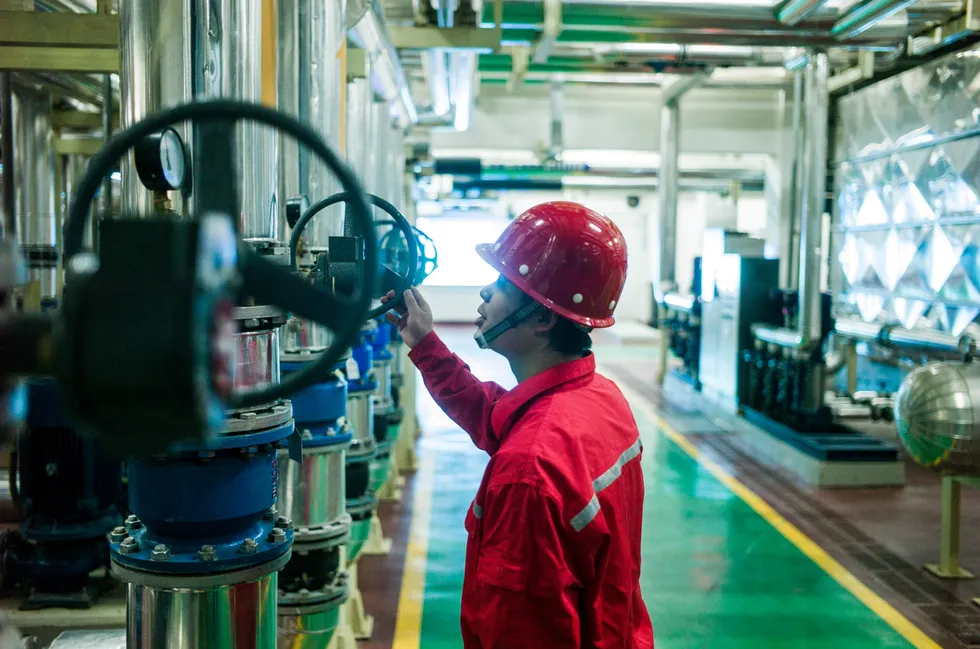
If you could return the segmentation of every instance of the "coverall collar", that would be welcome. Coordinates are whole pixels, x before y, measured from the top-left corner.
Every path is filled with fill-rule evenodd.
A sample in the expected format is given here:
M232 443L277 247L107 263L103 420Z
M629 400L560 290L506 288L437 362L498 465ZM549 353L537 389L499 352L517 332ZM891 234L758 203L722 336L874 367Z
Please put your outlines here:
M491 413L491 427L499 439L503 439L523 413L526 405L548 391L563 384L595 373L595 358L592 351L582 358L562 363L540 373L519 384L496 402Z

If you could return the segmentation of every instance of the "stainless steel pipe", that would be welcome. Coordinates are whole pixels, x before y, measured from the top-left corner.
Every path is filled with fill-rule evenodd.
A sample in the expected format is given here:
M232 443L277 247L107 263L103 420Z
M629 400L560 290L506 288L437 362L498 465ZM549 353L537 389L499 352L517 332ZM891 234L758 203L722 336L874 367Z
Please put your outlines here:
M136 2L123 2L120 6L122 127L128 127L154 111L196 99L223 97L258 103L262 100L262 3L251 0L140 0ZM237 167L233 172L238 176L241 195L240 232L245 239L272 239L278 236L278 170L277 135L269 128L250 122L242 122L236 128ZM152 196L137 179L131 152L122 168L123 184L122 209L129 213L153 214ZM195 150L192 127L181 125L176 128L191 152ZM190 207L173 195L174 210L186 214Z
M48 92L35 92L18 88L12 95L12 115L14 152L12 170L19 173L14 192L17 209L17 233L19 242L25 246L46 246L55 247L57 243L57 229L55 211L54 170L54 138L52 124L52 98Z
M320 447L304 448L302 462L288 461L288 451L280 451L279 472L279 497L277 507L280 513L290 518L297 529L326 527L344 516L346 495L345 476L346 444Z
M806 340L819 340L822 330L820 285L822 224L826 198L828 118L829 96L829 65L826 53L812 53L805 72L805 145L802 163L805 167L801 194L802 200L799 260L799 334Z
M666 306L671 310L686 313L690 313L693 309L696 301L693 295L687 295L671 292L664 294L663 301Z
M368 391L361 392L348 392L347 405L347 421L353 429L355 439L373 444L373 428L374 412L373 393Z
M344 88L343 57L346 46L345 0L328 1L298 0L278 3L278 93L279 109L313 126L332 146L341 151L345 138L341 132ZM284 138L280 145L280 158L283 170L280 176L280 195L284 201L304 195L311 204L340 191L339 182L325 165L311 156L309 151L290 138ZM304 240L312 250L326 250L329 237L342 235L343 205L338 205L319 215L304 231Z
M212 649L273 649L277 643L277 596L278 572L273 572L243 583L207 588L196 588L191 585L167 588L129 583L127 589L127 649L159 649L163 647L196 647Z

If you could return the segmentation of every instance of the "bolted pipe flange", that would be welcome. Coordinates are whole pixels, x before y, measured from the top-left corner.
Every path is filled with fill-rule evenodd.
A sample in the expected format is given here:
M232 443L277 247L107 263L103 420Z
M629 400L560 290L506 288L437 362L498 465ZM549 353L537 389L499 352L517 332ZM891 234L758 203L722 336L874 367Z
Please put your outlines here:
M120 545L120 552L123 554L133 554L139 551L140 547L138 542L135 538L129 537L123 540Z
M154 548L151 554L151 559L154 561L168 561L172 556L170 549L166 545L158 544Z
M251 538L246 538L242 543L239 548L239 552L243 554L254 554L258 549L258 544L255 539Z
M116 526L110 534L110 538L111 542L122 542L128 535L126 527L122 526Z
M199 558L203 561L212 561L216 559L216 552L214 546L210 545L203 545L198 552Z
M284 530L276 526L270 533L268 538L270 542L275 543L280 543L285 541L287 537L286 536L285 530Z
M287 517L282 516L277 518L276 523L276 527L285 530L292 529L293 525L292 520Z
M140 520L136 515L129 515L125 521L125 525L126 529L131 530L139 529L143 526Z

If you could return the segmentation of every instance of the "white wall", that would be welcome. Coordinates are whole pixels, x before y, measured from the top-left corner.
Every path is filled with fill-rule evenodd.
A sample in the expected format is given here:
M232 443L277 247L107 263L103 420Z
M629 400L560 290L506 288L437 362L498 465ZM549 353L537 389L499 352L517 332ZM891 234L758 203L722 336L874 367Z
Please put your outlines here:
M781 158L786 152L785 105L780 91L696 89L682 98L681 153L760 154ZM564 144L567 149L655 151L659 150L661 95L657 88L609 86L567 86L563 124ZM550 124L548 88L528 86L512 96L499 86L482 86L470 129L462 133L433 131L430 135L432 149L530 151L547 143ZM659 226L655 191L566 190L563 198L579 201L610 216L624 232L631 257L626 289L616 314L622 319L648 320L651 308L650 284L659 267ZM767 237L781 237L780 228L772 223L776 216L761 195L741 194L738 205L715 194L682 192L679 197L676 267L677 285L685 292L690 288L694 257L699 256L705 227L743 228L751 230ZM478 287L424 287L423 291L439 321L467 322L473 320L479 302ZM559 193L503 192L500 199L518 213L533 204L562 197ZM637 208L628 208L627 194L641 197ZM483 263L474 255L474 263Z
M683 97L681 107L681 151L692 153L756 153L776 155L780 152L782 143L778 131L783 120L779 90L742 90L705 88L691 91ZM661 91L656 88L632 86L570 86L565 89L563 128L564 147L571 149L614 149L658 151L660 136ZM508 94L504 87L484 85L477 98L470 127L466 132L433 131L430 138L433 148L449 147L470 148L522 149L527 150L548 142L550 130L549 89L541 86L526 86L519 94Z

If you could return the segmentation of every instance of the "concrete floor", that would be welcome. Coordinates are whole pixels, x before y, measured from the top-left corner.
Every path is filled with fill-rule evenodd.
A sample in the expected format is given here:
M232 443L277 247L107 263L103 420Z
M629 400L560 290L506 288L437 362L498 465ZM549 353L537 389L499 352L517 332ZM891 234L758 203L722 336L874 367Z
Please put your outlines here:
M647 481L642 587L654 624L658 649L684 649L697 647L768 648L946 647L950 649L973 646L967 630L930 618L867 569L839 557L839 549L829 537L812 539L799 522L769 503L779 500L757 483L747 487L747 477L779 474L746 458L725 459L711 446L726 435L724 430L680 432L661 418L657 395L636 389L652 383L650 369L655 366L656 346L620 343L612 338L597 337L597 361L617 378L631 402L644 443L643 465ZM437 649L461 646L458 620L465 544L464 515L479 484L487 459L423 392L419 397L419 417L425 435L419 443L420 466L400 504L382 507L385 530L395 541L391 556L364 558L361 570L365 604L379 618L374 637L364 648ZM450 327L440 332L451 348L462 356L480 378L511 386L514 382L503 359L475 347L469 328ZM933 585L933 596L950 610L979 615L941 583Z

